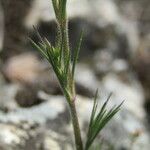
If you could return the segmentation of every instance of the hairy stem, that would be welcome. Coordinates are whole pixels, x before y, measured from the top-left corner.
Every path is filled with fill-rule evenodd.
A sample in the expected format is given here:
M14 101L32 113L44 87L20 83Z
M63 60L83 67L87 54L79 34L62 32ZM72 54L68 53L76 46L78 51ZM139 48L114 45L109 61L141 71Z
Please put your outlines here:
M59 63L62 68L61 68L63 71L63 80L65 81L62 81L62 77L57 70L57 69L54 70L58 78L61 87L65 97L68 103L70 111L74 133L75 140L76 150L83 150L83 146L80 129L78 118L76 110L74 98L75 96L75 89L74 80L71 71L71 64L70 50L68 32L68 22L67 17L66 6L67 0L63 0L55 1L57 0L52 0L55 13L57 22L58 29L57 38L57 46L59 47L60 53L60 58ZM55 66L54 67L55 69Z
M73 96L71 96L68 92L63 89L65 88L62 88L64 95L68 103L71 117L72 121L72 123L74 134L75 142L76 150L83 150L83 146L81 134L80 128L79 124L78 117L75 104L76 99L75 95Z
M69 103L71 116L72 117L72 121L74 132L75 142L76 146L76 150L83 150L83 146L82 142L81 133L78 120L76 109L75 102L74 100L71 100L70 105Z

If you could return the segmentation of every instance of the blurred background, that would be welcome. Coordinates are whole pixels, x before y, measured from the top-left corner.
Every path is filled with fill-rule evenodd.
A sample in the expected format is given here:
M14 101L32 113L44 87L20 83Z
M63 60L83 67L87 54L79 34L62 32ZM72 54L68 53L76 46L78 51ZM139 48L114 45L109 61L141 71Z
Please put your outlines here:
M150 45L150 0L68 0L68 7L70 46L73 51L81 31L84 30L84 38L75 77L76 81L77 94L78 94L76 103L84 138L86 132L93 101L92 100L97 88L99 89L99 98L100 105L106 100L111 91L113 93L109 105L111 107L116 104L120 104L124 99L125 101L121 110L109 124L108 124L95 143L97 150L100 150L101 144L103 150L149 150L150 146ZM56 23L54 19L54 15L50 0L0 0L0 95L0 150L69 150L73 149L73 139L71 123L67 107L55 76L50 65L32 46L28 39L29 36L38 43L38 40L33 29L33 25L37 27L42 36L47 37L53 44L55 40Z

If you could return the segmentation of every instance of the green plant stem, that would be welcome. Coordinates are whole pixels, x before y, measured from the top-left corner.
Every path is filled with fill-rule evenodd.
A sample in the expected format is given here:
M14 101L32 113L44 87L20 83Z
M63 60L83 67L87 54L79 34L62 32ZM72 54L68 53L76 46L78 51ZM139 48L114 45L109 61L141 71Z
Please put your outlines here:
M70 114L72 120L72 124L74 133L75 142L76 150L83 150L83 146L81 134L79 123L75 104L76 99L75 101L75 96L70 96L70 94L68 94L68 92L63 89L65 88L62 88L62 90L67 101L69 106Z
M83 150L83 146L81 134L78 118L75 104L75 92L74 79L73 81L70 69L70 61L65 61L67 62L64 62L64 66L66 66L69 68L66 71L67 77L66 81L68 82L65 84L64 85L66 87L62 87L63 92L67 101L69 105L70 113L72 121L73 128L74 132L74 136L75 140L76 150ZM68 27L67 21L63 24L64 25L59 27L61 27L62 43L64 51L64 60L65 60L69 59L70 60L70 49L69 44L68 33L68 29L67 25ZM68 89L70 91L68 94L68 91L64 89ZM64 84L60 84L62 85Z
M74 132L75 142L76 146L76 150L83 150L83 146L82 142L81 133L78 120L76 109L75 102L74 100L71 100L69 104L70 106L70 110L72 121Z
M76 148L76 150L83 150L83 146L80 129L77 113L75 103L75 90L74 79L71 72L71 67L70 62L71 64L70 50L68 32L68 22L67 17L66 6L67 0L61 0L55 1L57 0L52 0L53 5L57 21L57 27L58 31L57 36L57 44L56 44L60 51L60 59L59 63L62 68L61 69L63 70L63 74L65 78L63 80L65 81L62 81L62 77L61 76L55 67L54 66L54 70L57 76L61 87L65 97L68 103L70 111L74 133L75 142Z

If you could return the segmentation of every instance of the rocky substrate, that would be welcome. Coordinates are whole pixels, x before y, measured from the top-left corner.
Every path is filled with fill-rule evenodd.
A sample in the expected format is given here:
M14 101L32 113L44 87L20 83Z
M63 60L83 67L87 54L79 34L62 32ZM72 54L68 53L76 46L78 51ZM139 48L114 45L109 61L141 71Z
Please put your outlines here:
M114 149L117 150L149 150L150 144L149 124L144 106L145 102L149 103L149 82L150 78L149 73L149 32L145 32L137 25L143 22L133 14L137 12L134 6L134 1L106 0L98 0L90 1L82 0L82 2L78 0L71 0L68 9L70 19L69 26L70 30L71 46L73 48L80 32L84 28L85 34L83 46L80 57L80 62L77 66L76 75L77 98L76 102L83 138L85 140L88 124L93 102L92 99L97 88L99 88L99 107L104 103L111 91L113 94L109 103L109 108L124 101L121 111L115 117L106 127L99 136L95 144L98 145L102 141L104 150ZM12 57L4 64L0 63L1 72L0 79L0 150L70 150L74 149L73 134L70 118L67 105L62 94L55 76L49 64L32 51L32 53L23 53L17 56ZM52 21L54 16L47 0L36 0L31 13L26 19L26 25L29 29L33 24L38 24L39 20L42 22L39 25L39 31L50 40L54 41L54 37L55 23ZM138 1L136 6L141 7L140 2ZM148 113L150 109L147 104ZM132 14L130 17L128 13ZM36 41L35 35L33 37ZM141 37L141 32L143 33Z
M18 105L16 99L15 101L15 96L19 88L19 84L4 84L1 78L3 85L0 96L1 98L0 125L1 129L0 136L0 145L2 150L14 150L18 149L29 150L41 150L39 149L48 150L54 149L57 150L67 150L73 149L73 140L72 129L67 105L65 101L63 96L59 95L56 96L47 94L43 91L39 90L37 97L43 101L37 105L36 103L32 106L23 108ZM145 122L145 112L142 104L144 99L140 84L135 80L126 77L126 81L119 75L114 72L110 72L102 79L104 80L99 80L97 76L87 65L83 64L79 64L77 68L76 75L76 82L92 93L99 86L99 100L100 106L105 101L111 91L113 95L110 101L108 108L120 103L125 99L124 105L121 110L116 116L106 127L100 135L100 139L103 139L104 143L104 147L108 145L113 146L117 150L124 148L125 149L130 149L132 146L132 150L148 150L150 137ZM76 103L81 126L84 139L86 134L89 118L93 103L92 98L88 98L87 96L78 96L75 102ZM81 95L86 95L84 90Z

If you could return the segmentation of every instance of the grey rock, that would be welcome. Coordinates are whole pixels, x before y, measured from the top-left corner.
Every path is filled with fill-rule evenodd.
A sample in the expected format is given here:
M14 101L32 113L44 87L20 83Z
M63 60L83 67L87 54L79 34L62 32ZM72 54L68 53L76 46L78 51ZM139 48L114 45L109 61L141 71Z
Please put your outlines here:
M18 107L16 101L15 103L14 97L16 93L16 90L17 92L19 86L16 84L6 84L4 81L4 79L2 79L2 82L0 86L0 110L3 112L13 111L14 110Z
M98 85L97 79L94 73L91 68L87 65L83 64L79 64L76 69L75 78L76 82L81 84L81 85L85 86L90 89L94 91L96 90L96 88Z
M55 123L58 125L51 125L56 121L60 114L64 113L66 106L63 96L53 97L48 95L44 93L40 93L40 96L44 99L50 100L45 102L38 105L34 106L30 108L19 108L11 112L11 111L6 114L1 112L0 115L1 126L4 128L0 135L0 143L6 147L13 144L12 149L13 150L20 145L26 150L29 143L31 137L34 139L33 146L35 146L37 142L41 144L33 149L39 150L39 147L43 147L45 150L50 149L53 147L59 150L71 149L73 144L72 139L71 133L73 132L69 122L66 125L65 119L63 119L61 115L62 120L61 124ZM134 104L134 109L139 109L138 110L138 112L133 110L133 109L126 106L129 102L125 102L122 109L117 115L109 124L105 130L101 133L101 137L106 140L113 145L114 145L117 150L123 146L127 149L130 148L130 143L132 146L132 135L134 138L134 134L139 133L133 145L135 150L137 150L136 148L142 147L143 150L148 150L149 144L149 138L150 138L143 122L143 116L139 116L140 111L139 108L142 106L137 103ZM76 100L77 110L79 115L81 128L83 131L84 136L86 130L92 108L93 101L91 99L79 96L78 96ZM111 107L115 104L119 104L121 100L119 96L116 91L109 104L109 107ZM101 97L99 98L100 106L106 99L108 95L109 87L105 86L106 89L102 91ZM133 94L128 93L128 99L133 101ZM2 132L9 132L9 136L8 136ZM24 138L25 140L24 146L22 143ZM15 129L12 133L11 128ZM58 128L62 130L58 132ZM117 140L119 136L119 140ZM142 144L144 140L144 144ZM10 142L9 144L6 142ZM6 139L6 141L3 140Z
M0 148L3 150L24 150L28 149L29 150L36 149L37 145L36 146L36 141L34 144L34 140L36 137L38 132L34 132L36 131L36 126L32 126L34 125L28 123L22 122L19 127L19 124L14 124L8 123L10 124L0 123L1 130L0 135Z
M59 113L63 112L65 108L64 109L63 102L63 98L55 97L54 100L51 100L43 103L39 105L28 108L18 108L14 111L11 111L7 113L0 112L0 121L8 123L6 122L18 123L24 121L34 122L39 124L40 123L44 123L49 119L54 119Z

